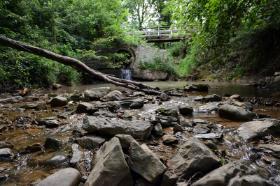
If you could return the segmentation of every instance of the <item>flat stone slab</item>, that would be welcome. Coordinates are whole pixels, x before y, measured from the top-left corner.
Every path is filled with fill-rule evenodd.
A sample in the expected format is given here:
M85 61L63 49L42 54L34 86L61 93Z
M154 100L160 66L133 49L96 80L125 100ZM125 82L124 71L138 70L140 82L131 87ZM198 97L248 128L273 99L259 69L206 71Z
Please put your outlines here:
M239 121L250 121L256 118L256 113L250 111L241 107L228 104L223 104L225 105L221 105L218 110L219 114L220 117L232 120Z
M242 139L246 141L255 139L266 135L275 133L280 131L280 121L275 119L264 119L260 120L257 120L249 122L243 123L237 130L239 135Z
M87 116L84 120L83 128L88 132L91 133L97 133L105 135L113 136L119 134L128 134L138 139L144 139L149 137L151 133L152 127L152 126L148 121L136 120L131 121L115 118L107 118L100 116L97 117L93 116Z

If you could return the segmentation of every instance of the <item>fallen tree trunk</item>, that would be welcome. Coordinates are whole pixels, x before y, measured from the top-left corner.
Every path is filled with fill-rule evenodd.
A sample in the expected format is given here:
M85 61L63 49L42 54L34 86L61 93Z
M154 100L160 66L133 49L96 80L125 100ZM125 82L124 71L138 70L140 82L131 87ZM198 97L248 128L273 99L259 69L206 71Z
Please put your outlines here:
M21 42L8 38L4 36L0 35L0 45L2 45L10 47L15 49L33 54L47 58L72 67L80 71L86 72L88 74L92 76L98 77L106 82L111 83L115 85L131 89L133 90L145 92L145 93L150 94L158 95L163 93L161 91L157 89L143 84L139 82L128 80L120 79L100 72L89 67L85 64L79 60L77 59L62 55L37 47Z

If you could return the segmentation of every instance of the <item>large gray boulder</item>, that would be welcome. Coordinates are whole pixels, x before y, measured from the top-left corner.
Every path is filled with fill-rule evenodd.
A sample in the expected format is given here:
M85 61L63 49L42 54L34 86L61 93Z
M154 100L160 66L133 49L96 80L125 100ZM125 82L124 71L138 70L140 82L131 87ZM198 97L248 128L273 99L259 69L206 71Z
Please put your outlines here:
M107 142L97 151L95 159L95 165L90 174L84 186L132 186L133 184L132 178L130 172L130 170L125 159L125 158L120 142L118 138L115 137L111 139L111 140Z
M224 118L239 121L250 121L256 118L256 113L250 111L241 107L228 104L223 104L225 105L221 105L218 110L219 116Z
M49 176L37 184L37 186L78 186L80 181L81 175L78 170L77 170L73 168L64 168L66 169L62 169Z
M122 94L123 93L117 90L114 90L110 92L100 99L103 101L118 101L124 98L124 95Z
M117 135L117 136L120 140L124 149L127 149L128 161L128 163L130 167L133 171L137 173L150 183L155 183L158 179L164 172L166 168L166 167L154 153L149 149L147 145L143 144L141 145L134 139L131 136L127 135Z
M97 111L99 109L97 108L92 104L87 102L80 102L77 107L76 112L79 113L86 113L91 114Z
M244 180L251 180L251 183L254 183L254 180L252 180L252 177L244 177L244 176L256 174L259 170L252 167L254 166L249 166L253 163L246 161L242 160L238 160L227 164L211 172L200 179L193 184L193 186L206 186L204 185L211 186L224 186L228 185L233 186L239 186L238 183L242 183L246 186L248 186L244 184ZM241 176L241 178L236 178L236 176ZM248 185L249 186L253 186L252 184L248 184ZM255 180L255 181L259 180L259 178Z
M237 130L239 135L242 139L246 141L255 139L266 135L275 133L280 132L280 121L275 119L259 119L261 120L257 120L249 122L243 123Z
M166 173L163 181L170 182L169 178L170 179L174 181L180 177L182 176L187 179L194 175L195 173L199 172L205 174L215 169L215 168L219 167L220 164L219 159L210 149L199 140L195 138L190 138L189 140L182 145L179 149L177 153L172 159L168 161L167 166L168 164L168 169L167 173Z
M97 88L84 91L84 96L86 100L93 101L100 100L100 98L101 98L107 94L110 90L110 88L108 87L103 87L101 88Z
M136 120L131 121L115 118L108 118L99 116L97 117L91 116L87 116L84 120L83 128L87 131L91 133L99 133L101 134L113 136L117 134L128 134L138 139L144 139L150 136L152 128L152 126L148 121Z

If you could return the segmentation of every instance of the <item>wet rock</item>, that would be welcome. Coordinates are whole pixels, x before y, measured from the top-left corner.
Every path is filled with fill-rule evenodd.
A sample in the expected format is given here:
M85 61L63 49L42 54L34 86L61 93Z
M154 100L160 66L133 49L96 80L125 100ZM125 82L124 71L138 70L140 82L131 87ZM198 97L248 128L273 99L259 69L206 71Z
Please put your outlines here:
M203 124L199 124L195 125L195 127L193 128L193 132L196 134L205 134L210 132L210 130L207 125Z
M209 122L205 120L201 119L194 119L193 118L192 123L193 126L200 125L209 125Z
M28 109L45 109L46 107L45 103L39 102L35 103L27 103L21 106L21 108Z
M76 186L79 184L81 177L81 175L78 170L77 170L73 168L64 168L66 169L62 169L49 176L43 180L39 182L36 186L72 186Z
M0 149L0 161L11 161L14 157L14 155L11 149L9 148L4 148Z
M55 84L52 84L52 89L55 90L62 88L62 85L57 83L53 83Z
M252 112L241 107L236 106L227 104L223 104L225 105L220 106L218 110L219 114L219 116L224 118L239 121L250 121L256 118L256 113Z
M79 145L83 148L90 149L94 149L100 147L105 141L105 139L101 137L91 135L89 136L84 136L80 138L77 138L76 140Z
M3 182L4 182L8 179L9 175L3 172L2 173L0 169L0 183Z
M38 125L42 125L46 127L47 128L55 128L60 126L60 125L59 121L52 117L48 118L43 118L38 120L37 119Z
M156 135L157 136L162 136L163 135L163 131L162 127L160 123L159 123L155 125L152 131L152 133Z
M172 159L168 161L168 169L169 175L173 180L182 176L187 179L191 177L196 173L199 172L203 174L205 174L216 168L220 165L218 157L205 145L199 140L195 138L190 138L189 140L182 145L179 149L177 153Z
M206 102L217 102L222 101L222 97L215 94L211 94L213 95L208 95L204 97L203 96L199 96L194 99L195 101Z
M122 148L126 153L130 147L131 143L136 141L135 140L131 135L121 134L119 134L114 137L117 137L120 141L120 145L121 143Z
M85 99L91 101L96 101L101 99L99 98L101 98L107 94L110 90L110 88L108 87L104 87L102 88L87 90L85 91L84 94Z
M191 91L206 92L208 92L209 88L210 87L206 84L194 84L190 85L186 85L188 86L184 87L184 91L190 92Z
M138 142L132 138L131 140L131 137L126 137L127 135L122 136L124 137L118 136L122 140L119 140L123 142L126 141L126 147L128 143L129 144L128 151L127 156L128 154L128 163L130 168L141 176L148 181L152 183L155 183L158 179L164 172L166 168L165 166L155 154L149 149L147 145L143 144L140 146Z
M161 95L160 93L159 99L162 101L166 101L170 100L170 98L166 93L162 93Z
M59 150L61 148L62 144L63 143L59 140L55 138L49 137L47 137L44 146L47 150L48 149Z
M62 107L68 104L68 102L67 98L61 96L57 96L53 98L52 98L50 102L51 107Z
M142 99L137 99L133 100L134 101L130 104L129 108L132 109L139 109L143 107L144 105L144 100Z
M101 134L113 136L117 134L127 134L131 135L136 138L140 139L144 139L150 136L152 128L152 126L149 122L140 120L137 120L129 121L116 118L112 118L98 117L87 116L84 120L83 128L87 131L91 133L99 133Z
M133 92L132 95L132 97L142 97L146 95L144 92Z
M178 143L178 139L174 136L170 135L165 135L161 138L163 139L163 143L166 145L170 145L177 144Z
M210 95L208 95L203 98L203 101L206 102L217 102L222 101L222 97L218 95L214 94Z
M111 112L117 112L118 110L119 108L120 110L120 105L118 103L114 102L107 102L104 104L105 108L106 108Z
M193 108L189 106L183 105L181 105L177 108L179 109L179 113L185 116L187 116L192 115L193 111Z
M280 72L274 72L274 76L280 76Z
M0 99L0 104L1 104L16 103L24 99L23 98L22 96L13 96L15 97L3 98L5 99Z
M168 116L164 116L158 115L160 116L156 116L156 121L162 125L162 127L174 127L178 125L180 120L179 119L178 117Z
M231 95L230 98L230 99L234 100L241 101L243 100L241 96L238 94L233 94L235 95Z
M239 135L243 140L248 141L246 140L251 140L265 136L271 134L275 134L279 132L280 132L280 121L275 119L259 119L261 120L257 120L253 121L244 123L237 129Z
M175 124L174 126L173 124L173 128L172 126L174 133L180 132L183 132L185 129L180 125L179 124Z
M120 105L125 108L135 109L139 109L143 107L144 105L144 100L139 98L131 100L125 100L120 102Z
M134 186L154 186L156 185L147 181L141 177L140 176L136 178L134 178Z
M178 179L178 177L175 173L174 175L171 171L167 171L163 174L162 183L161 181L161 186L175 186Z
M173 108L171 107L169 108L160 108L156 110L156 113L160 115L166 116L170 116L177 117L179 116L177 108Z
M125 160L125 156L124 156L120 142L118 138L114 137L109 141L107 142L97 151L95 159L95 165L92 170L85 184L87 186L109 186L107 185L114 186L132 186L133 182L131 177L130 170Z
M194 99L194 101L203 101L203 98L205 97L201 96L196 96Z
M109 93L100 99L103 101L119 101L124 98L123 94L121 94L123 93L117 90L114 90L110 92Z
M98 108L95 108L93 104L85 102L82 102L78 104L76 111L78 113L85 113L92 114L98 110Z
M179 119L179 122L182 127L192 127L193 125L192 121L190 119L186 119L186 118L181 116Z
M235 106L244 108L246 110L252 111L253 109L253 105L249 102L244 102L234 101L230 101L229 104L231 104Z
M270 153L274 156L278 158L280 158L280 145L274 144L259 144L258 147L259 148L264 150L265 151Z
M23 154L27 153L31 153L38 152L42 150L42 145L38 143L37 143L30 145L26 147L22 153L25 153Z
M257 170L249 166L251 164L250 162L240 161L235 161L230 163L229 163L211 172L200 179L193 184L193 186L206 186L204 185L211 186L222 186L229 185L229 184L233 178L237 175L245 176L247 174L253 174L257 172Z
M217 111L219 107L220 103L221 102L210 102L206 104L201 106L198 108L198 112L204 112L202 113L206 112L209 113L215 111Z
M70 160L70 164L75 166L78 162L79 163L82 158L82 153L79 149L79 145L77 144L72 144L71 149L72 147L72 156Z
M209 133L205 134L198 134L193 137L195 137L199 139L221 139L222 137L222 133Z
M0 149L5 148L13 148L13 145L11 143L4 141L0 141Z
M69 99L72 101L77 102L83 100L84 97L83 94L77 92L73 93L72 96L71 94Z
M248 175L246 176L241 176L243 177L236 176L235 178L231 179L228 185L229 186L268 186L272 184L270 184L264 179L257 175Z
M52 166L56 166L56 167L60 166L64 166L68 164L68 158L66 156L62 155L57 155L53 157L45 162L44 164Z

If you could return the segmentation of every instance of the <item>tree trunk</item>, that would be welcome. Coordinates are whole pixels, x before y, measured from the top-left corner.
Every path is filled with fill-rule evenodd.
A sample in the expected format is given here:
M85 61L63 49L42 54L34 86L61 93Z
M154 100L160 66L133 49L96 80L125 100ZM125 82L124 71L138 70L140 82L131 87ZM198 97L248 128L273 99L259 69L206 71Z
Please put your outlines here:
M29 45L25 43L14 40L1 35L0 36L0 45L2 45L10 47L15 49L33 54L47 58L72 67L80 71L86 72L88 74L95 77L98 77L106 82L111 83L115 85L131 89L133 90L145 92L145 93L150 94L158 95L162 93L161 91L155 88L142 84L142 83L129 80L120 79L100 72L89 67L79 60L77 59L66 56L60 55L50 51L37 47Z

